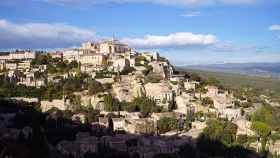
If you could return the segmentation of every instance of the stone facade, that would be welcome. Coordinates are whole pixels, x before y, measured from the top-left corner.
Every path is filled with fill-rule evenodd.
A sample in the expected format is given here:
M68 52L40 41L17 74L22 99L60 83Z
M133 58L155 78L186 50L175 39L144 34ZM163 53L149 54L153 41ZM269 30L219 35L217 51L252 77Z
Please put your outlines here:
M108 40L101 43L100 44L100 53L105 54L123 53L124 53L129 50L128 46L124 44L123 44L118 41L114 39L110 40Z
M100 54L83 54L85 55L81 55L79 60L78 61L82 64L89 64L95 66L101 66L106 64L106 57L104 55Z
M41 101L41 106L42 112L45 112L51 109L52 108L58 108L60 110L66 110L67 108L68 102L66 102L63 100L54 100L50 101Z
M159 83L149 83L145 84L145 88L146 96L150 97L151 98L155 101L157 105L166 107L167 106L169 101L173 101L174 98L173 95L172 87L166 82L161 82Z

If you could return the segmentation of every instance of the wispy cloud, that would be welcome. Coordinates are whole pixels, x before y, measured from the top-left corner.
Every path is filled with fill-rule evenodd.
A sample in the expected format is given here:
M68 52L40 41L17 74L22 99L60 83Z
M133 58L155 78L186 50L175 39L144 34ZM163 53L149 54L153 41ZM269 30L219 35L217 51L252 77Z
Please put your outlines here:
M257 2L259 0L44 0L42 1L58 4L65 4L84 3L91 4L110 3L149 3L154 4L169 5L190 6L199 5L218 4L236 5L243 4L252 4ZM35 0L33 1L37 1L39 0Z
M269 30L272 31L280 31L280 24L278 25L273 25L269 27Z
M180 16L187 17L196 17L201 15L201 12L197 11L193 11L195 12L189 12L185 14L184 14Z
M95 32L92 30L77 27L62 23L26 23L20 24L11 22L4 19L0 19L0 48L11 48L20 47L29 48L64 47L75 45L79 44L84 41L91 40L95 37Z
M153 35L147 35L142 38L125 38L121 40L121 41L130 45L137 48L157 48L176 47L180 47L201 46L207 46L215 44L218 41L216 36L215 35L207 34L194 34L190 32L181 32L177 33L173 33L168 35L163 36Z

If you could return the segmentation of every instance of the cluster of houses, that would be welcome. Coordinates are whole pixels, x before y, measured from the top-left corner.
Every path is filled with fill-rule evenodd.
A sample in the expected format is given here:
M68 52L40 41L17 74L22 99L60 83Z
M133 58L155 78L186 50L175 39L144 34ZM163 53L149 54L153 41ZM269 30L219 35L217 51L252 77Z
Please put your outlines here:
M132 156L138 155L139 157L152 158L157 154L166 154L178 152L181 146L187 143L191 144L192 140L188 137L180 137L182 138L177 137L169 138L145 136L130 135L118 134L114 136L104 136L100 138L95 137L88 134L90 133L85 133L79 132L81 133L77 133L75 141L63 141L59 142L56 148L65 155L76 157L74 158L82 157L88 152L93 153L97 153L99 148L110 148L119 152L128 152Z
M70 155L74 157L82 157L86 152L96 153L100 146L106 146L121 151L132 151L137 153L143 157L151 157L158 153L171 153L178 150L181 144L191 141L188 139L181 139L149 137L142 137L138 134L157 133L157 122L164 117L180 118L189 112L196 113L200 112L204 114L210 113L218 117L230 120L238 126L238 134L255 135L251 128L250 122L241 113L241 109L233 105L236 98L226 90L222 90L215 86L205 86L206 94L195 90L201 83L191 80L184 75L174 74L174 69L167 59L160 57L158 53L140 53L115 39L111 39L100 43L96 43L88 42L83 44L81 48L69 49L53 53L49 53L51 57L69 61L78 61L81 72L88 74L102 84L110 84L112 89L92 95L86 91L73 93L81 98L81 106L87 107L92 106L93 109L98 110L105 117L100 117L98 122L92 123L109 127L108 115L114 113L105 111L104 104L104 96L109 93L119 101L131 102L134 98L144 96L153 99L157 106L162 107L165 111L169 110L169 104L173 103L176 104L174 111L159 113L154 113L147 117L143 118L139 112L130 112L122 111L116 112L112 120L114 131L124 131L135 135L126 135L106 136L99 138L91 136L87 133L78 133L75 141L63 141L59 142L56 148L61 153L65 155ZM38 52L26 51L18 51L13 53L0 53L0 69L3 76L3 70L10 80L15 80L17 84L24 85L30 87L41 87L46 85L48 81L59 83L62 78L67 78L72 75L76 75L74 70L65 74L48 74L47 78L38 78L35 72L44 72L47 68L45 64L35 68L31 67L31 61L38 56ZM39 103L43 112L56 108L63 111L69 109L71 103L67 99L55 100L40 100L37 98L15 98L13 99L31 102L35 102ZM191 126L191 130L184 132L179 135L196 138L206 126L207 117L203 115L203 119L195 120ZM125 74L121 74L117 80L115 75L111 75L101 78L95 78L97 72L103 71L119 73L129 69L133 70ZM85 115L79 113L72 116L73 121L78 119L81 123L85 122ZM201 103L202 98L209 98L213 101L213 105L206 106ZM148 81L147 71L151 74L160 78L158 81ZM128 147L126 142L131 139L136 139L137 141L133 147ZM162 135L178 135L178 131L172 131Z

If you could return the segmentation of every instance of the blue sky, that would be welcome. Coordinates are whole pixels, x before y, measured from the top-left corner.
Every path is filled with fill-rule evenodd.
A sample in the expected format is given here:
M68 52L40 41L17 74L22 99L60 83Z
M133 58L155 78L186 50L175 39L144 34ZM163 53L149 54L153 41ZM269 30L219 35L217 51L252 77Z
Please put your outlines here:
M279 0L168 0L24 0L2 0L0 3L0 49L5 50L13 48L30 48L34 49L47 48L63 48L79 46L82 42L90 40L99 40L109 38L114 34L122 41L140 50L158 51L163 55L170 59L173 63L178 65L189 64L199 64L233 62L280 62L280 4Z

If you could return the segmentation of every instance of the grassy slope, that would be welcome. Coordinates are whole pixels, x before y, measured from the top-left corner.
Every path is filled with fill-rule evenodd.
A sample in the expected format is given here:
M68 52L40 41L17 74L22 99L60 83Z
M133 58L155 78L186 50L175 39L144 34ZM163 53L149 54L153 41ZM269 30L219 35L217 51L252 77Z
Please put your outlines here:
M227 73L217 72L213 72L198 70L188 69L184 69L185 71L190 72L194 72L198 73L201 77L205 78L214 77L218 79L222 84L233 88L237 88L241 87L246 86L258 89L271 90L279 94L280 96L280 80L278 79L269 78L261 77L250 76L237 74Z

